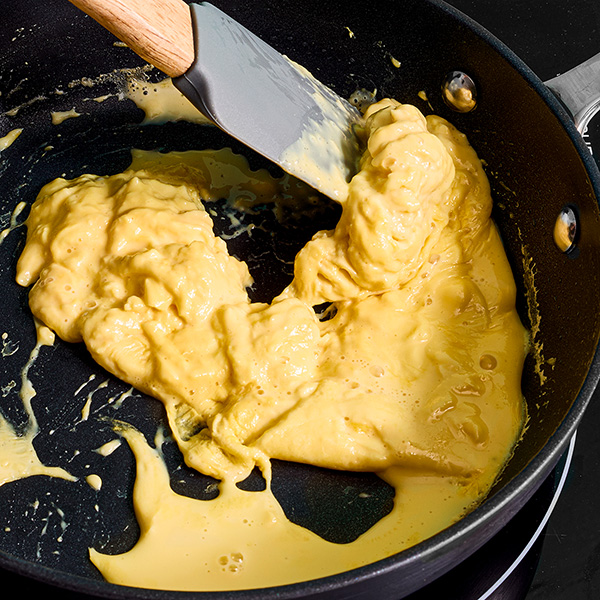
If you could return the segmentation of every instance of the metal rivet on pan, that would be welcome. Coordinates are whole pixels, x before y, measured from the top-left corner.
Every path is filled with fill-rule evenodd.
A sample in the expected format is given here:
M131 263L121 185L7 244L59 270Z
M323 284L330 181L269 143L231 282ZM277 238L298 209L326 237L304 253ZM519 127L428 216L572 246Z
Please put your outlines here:
M445 78L442 83L442 96L447 105L458 112L465 113L472 111L477 106L477 91L476 86L472 78L462 71L451 71Z
M578 222L577 215L573 207L567 205L562 208L556 220L553 233L554 241L557 246L561 251L566 253L572 250L575 244L578 231Z

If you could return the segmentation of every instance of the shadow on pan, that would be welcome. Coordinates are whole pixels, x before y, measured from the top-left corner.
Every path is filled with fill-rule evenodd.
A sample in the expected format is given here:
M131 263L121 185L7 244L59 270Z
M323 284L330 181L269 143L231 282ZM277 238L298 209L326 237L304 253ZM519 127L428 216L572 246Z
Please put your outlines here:
M110 384L97 395L126 393L129 388L98 368L82 346L61 344L40 358L31 377L38 392L33 405L41 427L35 446L43 463L57 466L68 460L70 473L84 478L90 467L102 473L103 487L97 498L89 487L36 477L0 487L0 504L11 529L0 537L0 563L10 570L75 592L112 598L153 599L184 597L253 599L262 598L402 598L460 562L498 531L534 493L561 455L578 424L598 378L596 350L600 326L600 221L597 199L600 189L599 173L565 111L538 79L507 49L471 21L442 3L408 0L400 4L387 0L378 4L378 15L367 16L359 3L273 0L254 5L225 0L214 3L346 97L358 88L378 89L378 97L391 96L447 118L466 134L487 166L495 202L494 214L518 283L521 320L533 330L533 344L541 351L528 356L522 381L532 422L503 475L484 504L453 527L396 556L345 574L270 590L189 594L122 588L105 583L86 557L89 545L120 553L134 544L138 533L130 499L136 465L127 446L100 462L92 450L113 437L102 410L75 426L81 410L64 402L92 374ZM7 222L18 201L31 205L41 185L58 176L73 177L83 172L116 173L128 166L130 148L180 150L228 146L247 156L252 168L267 167L277 176L277 169L213 128L183 123L139 126L143 115L134 105L115 96L114 70L143 66L139 59L102 29L63 0L8 0L3 12L4 26L0 32L0 135L21 126L24 132L0 163L0 213ZM373 475L340 473L278 462L274 468L274 490L291 519L335 542L350 541L391 509L392 490ZM255 280L254 299L269 300L291 280L290 260L315 230L332 227L339 215L337 208L325 199L322 221L267 226L275 233L251 244L240 235L231 251L248 262ZM0 244L3 302L0 308L3 332L20 341L18 348L0 362L2 385L17 379L36 338L25 291L14 282L15 265L26 235L21 226ZM445 74L457 68L468 73L478 84L479 107L468 115L452 113L436 93ZM27 507L32 498L45 498L47 515L56 514L56 506L69 513L78 527L66 528L60 553L40 536L40 523L29 518ZM118 414L150 437L165 419L160 403L135 392ZM555 247L552 234L556 217L565 205L575 206L581 224L576 253L564 254ZM27 423L17 392L4 396L1 411L18 429ZM210 498L211 479L187 471L185 493ZM373 498L365 513L355 514L339 491L348 488L355 494L368 490ZM82 116L51 126L50 112L76 109ZM165 452L172 466L180 464L179 452L170 443ZM318 511L296 506L298 497L309 498ZM227 219L216 217L216 229L226 233ZM260 477L251 477L245 485L260 488ZM90 100L105 93L110 97L101 103ZM419 98L425 90L431 106ZM48 518L48 527L62 526Z

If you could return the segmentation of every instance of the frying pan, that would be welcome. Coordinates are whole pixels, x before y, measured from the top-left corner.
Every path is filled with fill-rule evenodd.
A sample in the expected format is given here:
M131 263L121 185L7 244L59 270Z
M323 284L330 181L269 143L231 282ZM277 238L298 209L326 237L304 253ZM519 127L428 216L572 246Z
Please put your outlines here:
M188 594L120 587L105 583L86 558L88 546L119 553L134 544L137 532L130 499L136 465L126 447L104 458L92 450L114 437L107 417L127 420L151 438L165 416L159 403L136 392L116 408L109 400L129 389L96 366L82 346L58 343L38 358L29 374L37 392L32 404L41 429L34 445L43 463L65 467L81 480L77 483L37 476L0 487L0 562L6 569L80 593L110 598L153 599L180 598L403 598L464 560L505 525L529 499L555 465L576 430L600 375L596 350L600 331L600 213L600 175L566 108L511 51L471 20L442 2L420 0L380 1L371 15L362 3L272 0L250 6L232 0L213 2L282 52L301 63L344 97L363 87L440 114L465 132L487 166L495 202L494 214L517 282L521 319L536 332L533 340L542 351L527 358L522 381L532 422L500 480L480 507L445 531L400 554L345 574L268 590ZM0 158L0 200L5 220L21 200L29 207L42 184L58 176L73 177L83 172L114 173L127 167L130 147L168 150L226 146L247 155L251 166L272 168L216 130L182 123L140 127L141 113L131 103L112 97L100 103L89 99L115 93L114 79L105 74L142 64L129 50L113 45L114 38L63 0L6 0L0 34L0 134L21 126L25 131ZM333 541L347 541L385 513L390 491L374 476L333 472L279 462L274 467L274 492L292 519ZM25 239L24 227L17 227L2 241L2 328L7 340L17 341L0 361L1 386L18 379L36 337L27 305L27 293L14 282L15 263ZM258 240L238 238L231 251L247 260L256 281L255 300L268 299L284 287L290 276L287 261L316 228L330 227L338 215L332 205L320 223L303 223ZM444 75L458 69L470 75L478 87L478 107L469 114L455 113L443 103L438 91ZM205 498L209 487L206 479L186 471L173 444L165 445L167 463L179 475L171 482L178 492ZM554 222L565 206L571 207L577 219L576 247L565 254L553 242ZM368 515L348 514L340 490L370 491L373 501ZM19 429L27 423L17 392L8 389L1 399L1 412ZM81 116L53 127L48 113L75 107ZM90 472L100 473L105 484L98 493L80 481ZM91 392L91 416L82 422L81 409ZM216 229L226 233L224 219L216 218ZM266 246L272 259L261 260ZM261 484L251 477L247 487ZM16 219L22 224L27 208ZM425 91L432 108L421 98Z

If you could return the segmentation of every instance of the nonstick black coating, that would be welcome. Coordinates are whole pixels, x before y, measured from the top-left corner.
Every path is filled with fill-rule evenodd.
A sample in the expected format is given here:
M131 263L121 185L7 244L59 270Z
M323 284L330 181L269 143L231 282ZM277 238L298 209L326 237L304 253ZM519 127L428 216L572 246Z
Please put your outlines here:
M30 374L38 394L32 403L41 428L35 447L44 463L65 466L77 477L99 472L105 484L99 494L84 483L36 477L0 487L0 532L0 565L67 589L112 598L366 598L403 597L461 561L499 530L534 492L563 451L581 417L599 376L595 355L599 332L600 218L596 199L600 192L598 171L564 110L536 77L508 49L460 13L441 3L422 0L382 1L365 10L364 3L274 0L257 3L214 0L216 4L345 97L362 86L446 117L465 132L487 166L495 201L494 214L518 283L520 313L525 325L540 327L533 340L542 350L543 364L530 355L524 368L523 387L531 417L530 426L490 498L461 522L422 544L376 564L322 580L267 590L230 593L187 594L123 588L105 583L86 557L88 546L119 552L133 545L137 534L130 494L136 467L126 446L105 459L92 451L113 436L107 416L130 421L151 439L165 415L160 404L137 393L116 412L106 399L129 388L97 367L82 346L59 343L41 355ZM169 150L228 146L246 155L253 167L271 166L218 131L184 123L161 126L139 126L141 112L130 103L112 98L100 104L88 99L116 91L112 82L81 85L82 76L95 80L115 69L142 65L128 49L115 46L113 37L63 0L4 0L0 34L0 136L19 126L25 132L0 158L0 200L4 226L18 202L32 203L41 185L58 176L72 177L83 172L115 173L128 165L130 147ZM274 490L291 519L336 542L349 541L390 509L391 490L374 476L340 473L277 462L274 467ZM239 239L231 250L247 260L257 281L253 296L264 301L282 289L290 278L289 258L316 228L330 227L337 217L337 210L328 203L321 223L303 222L301 229L281 226L272 237ZM14 282L16 260L25 240L24 226L9 234L0 246L3 300L0 306L1 330L20 342L17 352L0 360L1 386L17 380L34 342L34 327L27 305L27 293ZM438 90L445 73L459 68L468 73L478 84L479 107L469 115L455 114L443 104ZM582 224L577 250L568 256L559 252L551 241L555 218L565 204L576 206ZM62 526L51 519L59 506L67 524L57 553L56 536L42 535L40 519L30 518L28 507L38 498L50 529ZM179 492L208 498L210 480L183 469L185 483L172 482ZM0 411L20 428L27 420L15 390L1 398ZM94 394L90 419L81 422L82 402L95 385L73 394L93 374L110 385ZM365 514L351 512L352 496L368 489L374 499ZM50 111L76 108L83 116L51 126ZM179 453L171 442L165 452L171 465L180 464ZM260 477L252 476L245 485L260 488ZM266 244L273 259L259 259ZM227 226L225 219L216 218L216 229ZM349 498L341 499L343 488L353 490ZM418 96L424 90L432 107ZM14 117L5 113L21 106Z

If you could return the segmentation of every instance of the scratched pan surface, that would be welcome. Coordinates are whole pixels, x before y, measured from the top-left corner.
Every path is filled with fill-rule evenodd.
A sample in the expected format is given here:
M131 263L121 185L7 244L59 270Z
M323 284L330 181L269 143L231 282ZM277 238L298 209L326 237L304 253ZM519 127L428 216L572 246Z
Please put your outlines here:
M37 394L31 403L41 430L34 445L43 464L63 467L78 480L34 477L0 486L0 566L82 594L114 598L199 598L403 597L465 558L505 524L534 492L566 446L584 410L599 376L595 356L599 327L600 222L597 201L599 174L563 109L524 65L488 34L445 5L417 0L378 3L379 16L366 14L362 3L268 1L256 5L223 0L218 5L345 97L361 86L430 110L417 94L426 90L434 111L451 119L469 138L487 164L496 204L495 213L518 284L522 320L528 325L540 321L535 340L553 364L545 364L543 386L531 356L526 363L523 384L532 423L502 478L487 501L459 524L406 552L350 573L278 589L220 594L177 594L113 586L106 583L86 557L89 546L107 552L123 552L134 544L138 534L131 497L136 465L126 444L105 458L94 450L115 437L110 420L117 418L135 425L151 440L165 420L162 406L101 370L90 358L83 345L57 344L43 350L28 373ZM130 148L170 150L229 147L246 155L252 167L272 167L215 129L183 123L141 127L142 114L131 102L111 97L100 104L89 99L118 90L105 74L143 64L129 50L115 46L113 38L63 0L5 0L0 38L0 136L19 126L25 132L0 157L0 213L4 229L19 201L27 205L0 246L2 356L0 360L0 411L17 429L24 430L28 421L19 394L22 370L35 343L35 330L27 304L27 291L14 283L15 265L27 233L22 224L41 185L58 176L72 177L84 172L117 173L128 165ZM334 542L349 542L391 510L392 490L374 475L342 473L278 462L274 466L273 490L291 519ZM293 255L316 230L334 226L339 212L324 198L321 218L276 224L267 211L259 212L252 238L242 235L229 241L231 252L246 260L256 281L251 293L255 300L269 300L289 282ZM459 67L477 80L481 104L472 115L456 115L444 107L437 93L442 76ZM173 442L166 442L165 451L175 491L208 500L214 493L213 481L185 468ZM576 253L563 256L552 244L554 218L566 203L576 206L582 225ZM82 116L52 126L49 113L75 108ZM536 295L534 312L525 299L531 283L524 265L533 267ZM231 221L220 208L214 230L228 235ZM84 479L93 472L102 478L102 488L96 492ZM259 490L262 480L255 474L243 485ZM82 77L97 82L91 87L82 84ZM5 113L20 106L14 117ZM82 412L89 401L89 416Z

